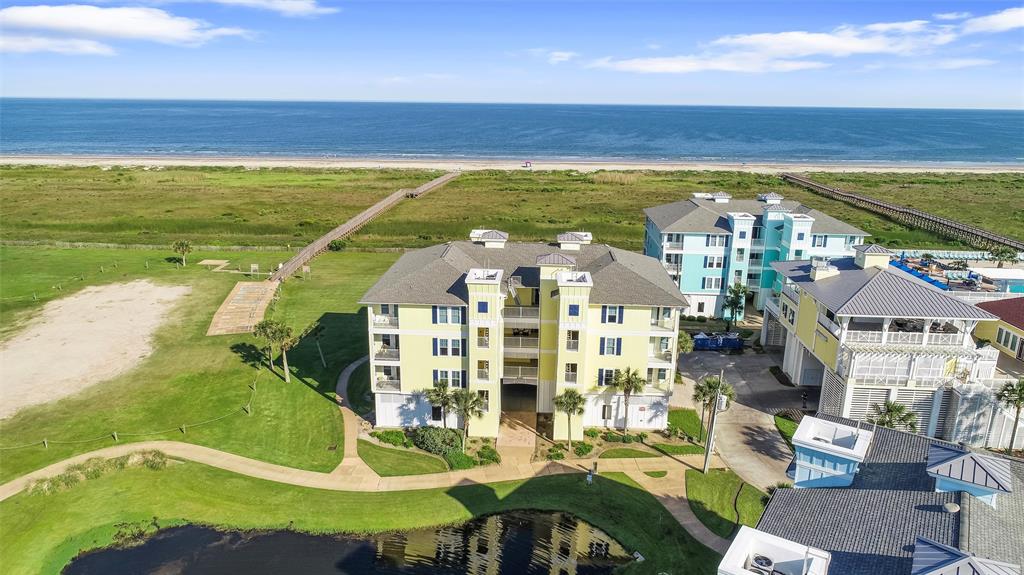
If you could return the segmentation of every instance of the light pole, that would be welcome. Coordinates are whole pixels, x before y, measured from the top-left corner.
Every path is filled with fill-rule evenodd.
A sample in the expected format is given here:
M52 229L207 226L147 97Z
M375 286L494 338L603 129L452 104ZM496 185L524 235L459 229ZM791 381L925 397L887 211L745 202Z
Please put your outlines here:
M720 371L719 384L716 389L716 393L712 404L713 408L709 420L708 437L705 446L705 456L703 468L703 473L706 475L709 469L714 446L717 417L719 411L724 410L720 404L722 399L721 394L721 390L724 385L724 369Z

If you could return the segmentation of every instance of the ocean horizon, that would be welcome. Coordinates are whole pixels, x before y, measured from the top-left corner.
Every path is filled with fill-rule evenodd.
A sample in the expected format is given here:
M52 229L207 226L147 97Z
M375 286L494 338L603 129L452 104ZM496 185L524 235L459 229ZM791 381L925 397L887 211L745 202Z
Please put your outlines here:
M1014 110L561 104L492 104L305 101L115 100L0 98L0 154L9 155L236 158L494 159L632 162L818 163L927 164L1024 164L1024 111Z

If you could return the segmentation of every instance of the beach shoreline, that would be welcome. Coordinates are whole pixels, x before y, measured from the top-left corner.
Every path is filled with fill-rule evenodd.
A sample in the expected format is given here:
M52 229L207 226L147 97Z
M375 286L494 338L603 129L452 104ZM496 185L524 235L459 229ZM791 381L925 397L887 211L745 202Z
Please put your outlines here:
M81 155L0 155L0 165L81 167L85 166L158 168L163 167L240 167L249 169L274 168L344 169L351 168L390 169L423 169L453 171L503 170L508 171L571 171L590 172L599 170L622 171L733 171L766 174L777 174L785 172L880 173L1024 173L1024 164L881 163L871 162L830 163L793 162L661 161L608 159L536 159L526 168L524 160L491 158L435 158L307 157L275 156L271 157L223 156L210 157L178 156Z

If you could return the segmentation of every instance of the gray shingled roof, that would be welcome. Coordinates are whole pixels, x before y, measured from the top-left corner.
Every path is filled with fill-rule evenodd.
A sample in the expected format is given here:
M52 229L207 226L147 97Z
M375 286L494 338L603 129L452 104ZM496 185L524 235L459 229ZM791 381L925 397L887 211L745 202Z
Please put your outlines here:
M576 262L575 258L571 256L558 253L551 253L536 257L536 263L538 266L543 265L570 266L575 266Z
M956 548L933 541L923 537L919 537L915 541L910 575L1020 575L1019 566L973 556Z
M862 252L868 254L891 254L892 252L880 245L876 244L861 244L854 247L854 251Z
M937 446L959 451L958 445L893 429L872 426L873 438L865 459L849 488L777 489L757 526L761 530L799 543L824 549L833 555L829 575L907 574L912 570L914 542L920 537L992 560L1020 565L1024 560L1024 496L1020 490L1024 477L1024 462L1000 458L1011 466L1015 492L999 495L995 508L968 495L957 492L934 492L935 480L927 474L928 454ZM858 422L843 418L819 414L822 419L855 426ZM960 512L948 512L942 509L945 503L959 503Z
M759 200L739 200L733 199L724 203L718 203L711 199L692 198L658 206L646 208L644 212L662 233L723 233L731 231L726 215L730 212L744 212L757 216L766 211L787 211L806 214L816 219L811 230L815 233L868 236L866 232L817 210L812 209L794 201L784 201L779 204L768 204Z
M545 256L574 257L577 271L590 271L594 283L589 300L596 304L660 306L685 306L688 302L657 259L605 245L584 245L570 252L560 250L558 244L508 242L503 248L487 248L480 244L467 241L456 241L405 253L366 293L360 301L364 304L385 303L408 304L466 305L469 299L463 276L472 268L503 269L505 278L520 277L524 287L540 287L538 258Z
M838 275L814 281L810 278L811 262L804 260L771 262L772 267L838 315L870 317L930 318L976 319L983 320L996 319L993 315L947 294L941 290L899 270L873 267L864 270L857 266L852 257L832 259L831 264L840 270Z
M972 452L968 452L943 445L931 445L928 456L928 473L977 485L987 489L1004 492L1012 492L1012 477L1009 461Z

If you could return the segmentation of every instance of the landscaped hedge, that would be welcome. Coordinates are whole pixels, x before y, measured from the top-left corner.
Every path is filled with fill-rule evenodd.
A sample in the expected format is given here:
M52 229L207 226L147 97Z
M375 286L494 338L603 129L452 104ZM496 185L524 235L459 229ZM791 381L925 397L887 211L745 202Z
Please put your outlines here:
M501 461L501 457L495 448L490 445L484 445L478 450L477 454L481 465L492 464L499 464Z
M477 465L476 461L472 457L461 452L461 451L456 450L450 452L445 455L445 458L449 466L452 470L458 470L471 469Z
M380 430L371 432L371 436L384 443L388 443L397 447L402 447L409 448L414 444L402 430Z
M613 443L632 443L634 442L643 443L649 435L643 432L636 434L625 434L614 432L605 432L602 437L606 442Z
M583 442L579 442L574 445L574 453L579 457L583 457L589 454L593 449L593 445L589 443Z
M446 456L450 453L455 452L461 453L461 447L460 438L458 432L452 429L448 429L430 426L416 428L413 434L412 441L415 446L426 451L437 455Z

